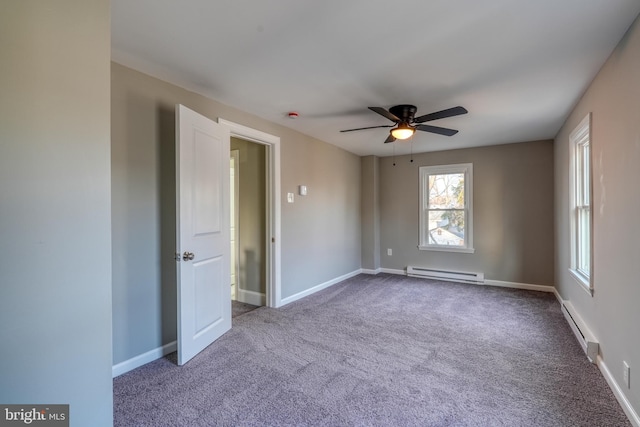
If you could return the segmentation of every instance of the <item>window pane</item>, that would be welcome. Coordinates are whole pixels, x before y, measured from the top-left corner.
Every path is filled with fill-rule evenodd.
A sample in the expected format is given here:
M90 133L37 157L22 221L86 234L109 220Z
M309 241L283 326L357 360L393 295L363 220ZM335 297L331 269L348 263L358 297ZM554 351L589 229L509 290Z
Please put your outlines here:
M464 209L464 203L465 199L464 190L464 173L455 173L453 174L441 174L429 176L428 201L428 207L431 209Z
M571 202L572 216L571 226L572 230L571 237L571 269L582 284L593 290L590 278L591 260L591 241L590 194L591 190L590 145L590 131L591 113L589 113L574 130L570 135L571 151L571 160L573 168L571 179L572 198Z
M583 205L590 205L589 195L590 197L590 188L589 175L590 177L589 168L589 156L590 152L588 143L582 144L582 178L582 192L581 196Z
M585 206L590 204L590 182L589 180L590 174L589 161L590 163L589 155L590 157L589 143L585 142L577 145L576 150L576 206Z
M579 206L583 205L583 200L584 188L583 190L584 177L583 164L584 166L583 158L582 145L578 144L576 147L575 172L575 183L576 187L575 200L575 205Z
M465 246L464 227L464 210L445 210L443 211L428 211L428 243L432 245Z
M465 164L430 166L420 167L420 196L421 200L419 249L424 250L436 250L473 253L472 210L472 194L473 164Z
M578 209L577 252L578 250L577 262L577 269L589 277L590 269L590 213L589 208L582 208Z

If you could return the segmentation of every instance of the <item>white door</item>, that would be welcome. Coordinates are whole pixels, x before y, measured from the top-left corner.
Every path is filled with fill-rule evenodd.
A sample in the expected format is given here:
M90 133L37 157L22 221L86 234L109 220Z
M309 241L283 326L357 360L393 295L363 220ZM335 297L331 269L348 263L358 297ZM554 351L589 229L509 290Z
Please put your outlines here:
M176 105L176 142L177 240L178 323L177 334L178 364L182 365L188 361L231 328L230 263L229 154L230 136L229 129L181 105Z

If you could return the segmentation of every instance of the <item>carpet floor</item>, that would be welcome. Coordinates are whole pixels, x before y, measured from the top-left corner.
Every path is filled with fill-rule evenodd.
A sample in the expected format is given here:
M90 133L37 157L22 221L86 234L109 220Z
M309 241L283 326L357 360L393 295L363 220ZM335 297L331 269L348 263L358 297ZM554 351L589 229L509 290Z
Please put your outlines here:
M588 361L563 317L555 297L547 293L416 279L403 276L380 274L375 276L359 275L279 309L262 307L233 319L233 329L181 368L175 364L175 354L148 364L114 379L114 426L538 426L631 426L597 367Z
M234 300L232 300L232 318L235 318L249 312L259 308L259 306L249 304L241 302Z

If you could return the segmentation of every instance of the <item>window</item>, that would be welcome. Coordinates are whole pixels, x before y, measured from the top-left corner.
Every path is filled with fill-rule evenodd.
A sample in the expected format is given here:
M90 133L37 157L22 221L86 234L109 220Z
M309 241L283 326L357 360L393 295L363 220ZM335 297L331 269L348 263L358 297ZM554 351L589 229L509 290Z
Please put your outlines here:
M420 238L419 249L470 253L474 252L472 241L472 164L459 164L457 165L429 166L420 168Z
M590 154L590 126L591 114L588 114L570 135L571 153L571 234L571 266L570 271L580 284L592 292L591 275L592 256L591 251L591 179Z

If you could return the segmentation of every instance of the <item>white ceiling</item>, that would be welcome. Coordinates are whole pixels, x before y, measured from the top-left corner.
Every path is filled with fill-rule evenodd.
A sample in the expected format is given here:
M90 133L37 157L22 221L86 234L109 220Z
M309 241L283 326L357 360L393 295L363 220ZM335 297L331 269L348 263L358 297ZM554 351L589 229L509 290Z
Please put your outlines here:
M297 130L360 155L391 156L393 144L383 144L389 129L374 129L342 134L340 129L393 124L366 108L370 106L390 107L397 104L414 104L420 115L459 105L468 108L469 114L428 123L460 130L453 138L418 131L413 138L413 152L420 152L554 138L569 112L640 11L639 0L398 0L391 2L368 0L180 0L112 0L112 52L113 60L266 119ZM410 143L396 143L396 154L409 153ZM297 121L287 118L289 110L301 113Z

